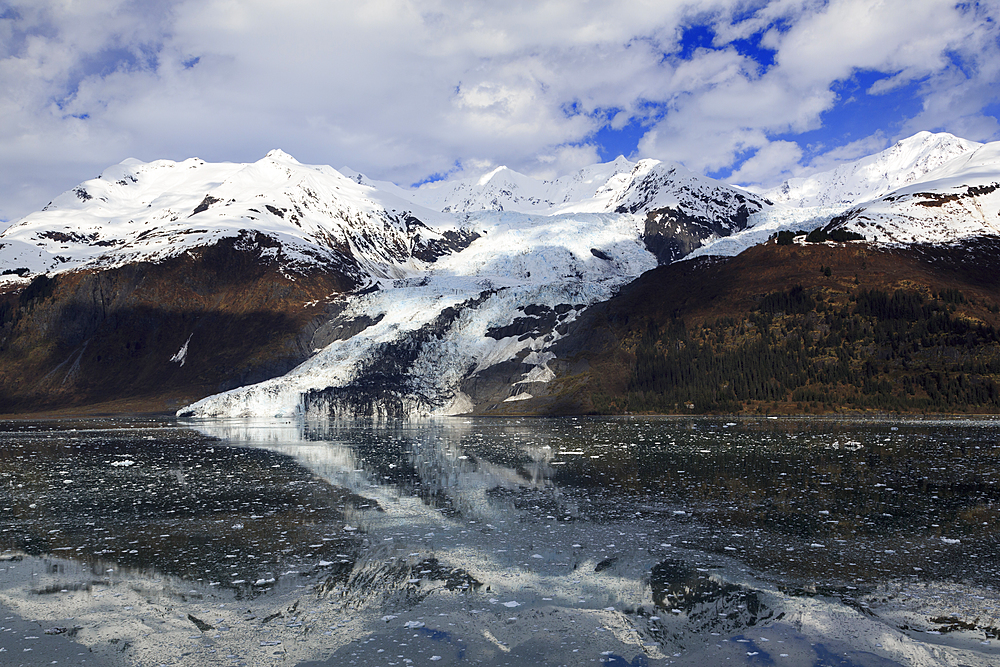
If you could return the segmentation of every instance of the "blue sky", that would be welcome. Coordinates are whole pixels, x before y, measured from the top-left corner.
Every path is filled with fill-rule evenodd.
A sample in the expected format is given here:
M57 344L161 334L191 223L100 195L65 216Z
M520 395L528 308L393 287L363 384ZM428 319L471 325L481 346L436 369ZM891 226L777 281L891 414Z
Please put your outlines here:
M698 172L740 184L769 186L870 154L920 130L945 131L980 142L1000 139L1000 0L961 3L932 0L704 0L700 2L549 0L516 1L374 0L362 3L333 0L96 0L68 3L55 0L8 0L0 5L0 220L13 221L124 158L248 162L278 147L306 163L349 167L402 185L477 175L503 164L532 176L553 177L620 155L678 161Z

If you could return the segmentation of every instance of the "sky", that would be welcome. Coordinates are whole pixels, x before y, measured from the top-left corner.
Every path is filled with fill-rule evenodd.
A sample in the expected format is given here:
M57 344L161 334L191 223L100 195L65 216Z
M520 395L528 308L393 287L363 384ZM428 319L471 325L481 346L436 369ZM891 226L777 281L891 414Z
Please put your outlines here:
M0 0L0 229L125 158L253 162L278 147L304 163L346 167L405 186L481 174L499 165L548 179L619 156L677 161L698 172L736 184L770 186L877 152L918 131L944 131L975 141L1000 140L1000 0L961 2L938 0L505 0Z

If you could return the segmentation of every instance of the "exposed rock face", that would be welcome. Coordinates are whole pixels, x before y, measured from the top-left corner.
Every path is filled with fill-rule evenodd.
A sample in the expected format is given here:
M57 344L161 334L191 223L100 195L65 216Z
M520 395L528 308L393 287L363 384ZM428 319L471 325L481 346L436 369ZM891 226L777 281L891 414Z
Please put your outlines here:
M638 174L616 200L616 212L630 214L645 213L643 239L649 251L655 255L661 265L676 261L711 240L728 236L747 228L751 215L759 212L772 205L769 200L742 190L698 178L678 165L655 164L650 167L641 162L636 169L638 173L646 166L645 174Z
M433 237L426 240L418 236L414 246L412 256L419 260L430 263L434 262L441 257L453 253L459 252L465 249L481 236L477 232L466 230L445 230L440 237Z
M686 256L701 246L709 239L730 236L733 232L742 230L746 228L750 213L746 204L742 202L730 219L708 219L691 215L682 210L667 207L650 211L646 215L643 239L648 250L655 255L660 264L669 264Z

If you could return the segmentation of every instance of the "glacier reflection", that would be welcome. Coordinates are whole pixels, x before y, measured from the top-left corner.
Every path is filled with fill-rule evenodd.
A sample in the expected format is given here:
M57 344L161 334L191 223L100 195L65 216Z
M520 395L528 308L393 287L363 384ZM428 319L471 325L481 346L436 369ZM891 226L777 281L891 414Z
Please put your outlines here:
M98 653L127 642L130 659L146 664L219 664L380 665L432 659L443 664L759 664L937 665L943 660L985 666L1000 658L1000 597L994 587L1000 562L1000 446L994 420L913 421L661 419L444 419L405 423L316 425L289 420L229 420L82 429L59 423L0 430L0 507L13 513L0 522L0 610L56 628L80 628L73 640Z

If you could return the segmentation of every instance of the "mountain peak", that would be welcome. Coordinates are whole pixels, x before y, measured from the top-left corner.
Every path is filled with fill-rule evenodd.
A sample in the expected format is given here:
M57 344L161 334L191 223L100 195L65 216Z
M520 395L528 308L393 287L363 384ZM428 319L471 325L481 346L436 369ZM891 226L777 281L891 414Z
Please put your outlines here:
M506 174L507 172L516 173L506 166L501 165L495 168L491 171L481 176L477 181L477 185L481 186L485 186L497 176L501 174Z
M276 161L291 162L296 164L300 164L294 157L280 149L272 149L265 155L265 159Z
M923 179L928 174L956 157L979 148L981 144L956 137L948 133L934 133L923 131L899 141L880 152L808 177L789 179L777 187L760 193L770 200L795 207L834 206L847 207L880 197L892 191Z

